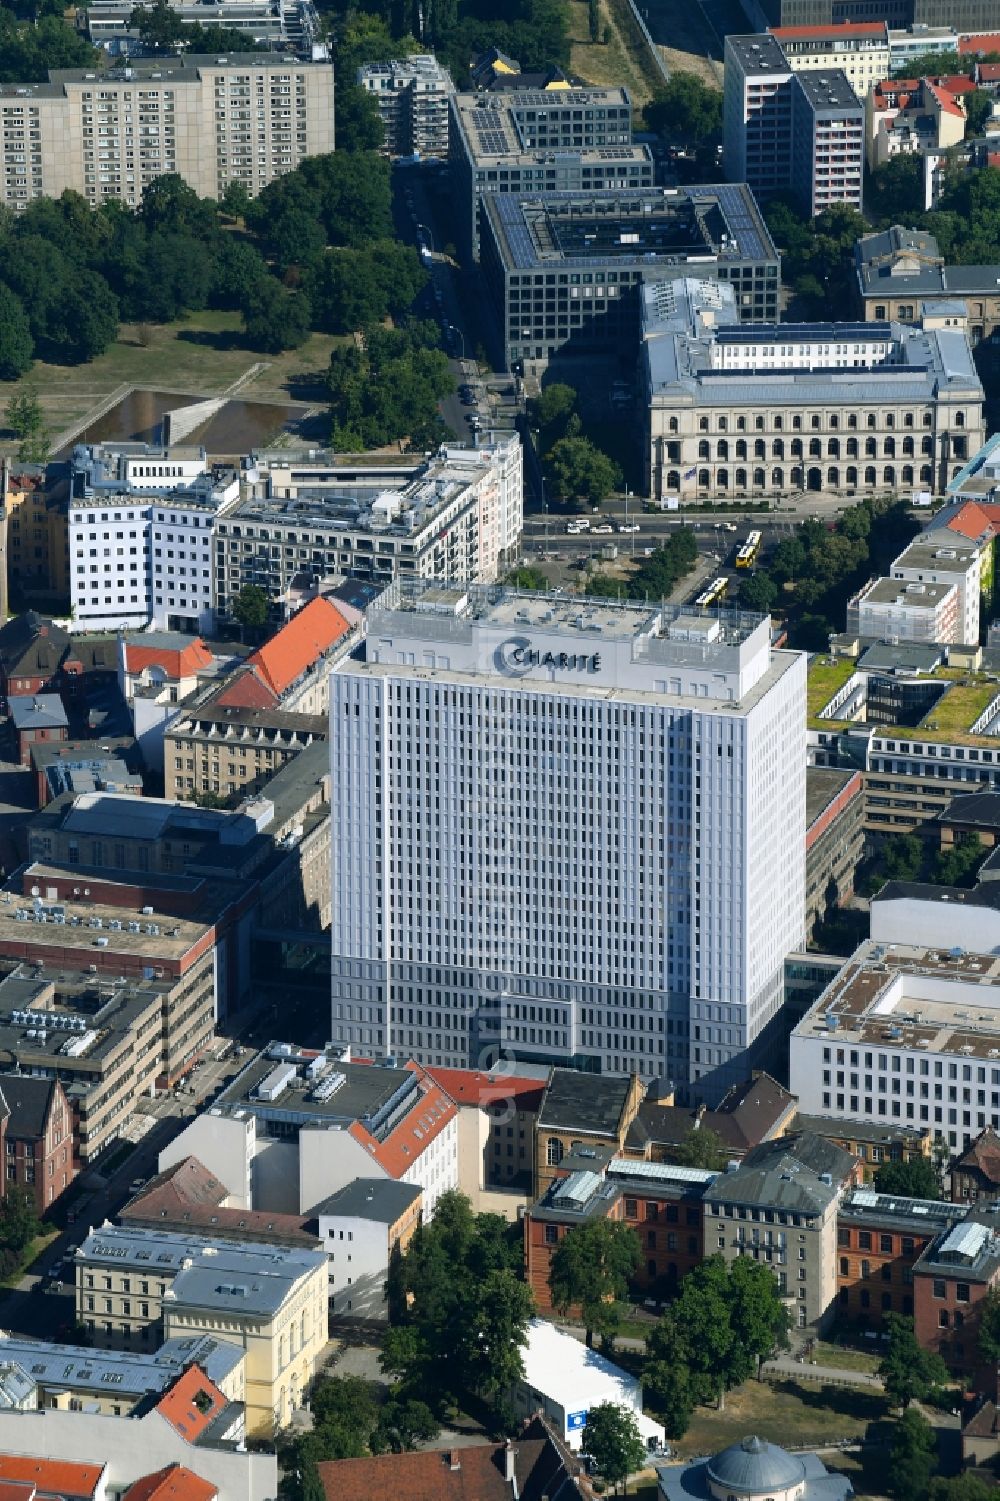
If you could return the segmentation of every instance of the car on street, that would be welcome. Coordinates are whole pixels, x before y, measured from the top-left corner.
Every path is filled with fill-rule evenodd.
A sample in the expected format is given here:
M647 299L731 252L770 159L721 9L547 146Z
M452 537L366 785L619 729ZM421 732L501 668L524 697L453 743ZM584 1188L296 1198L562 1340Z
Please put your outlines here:
M619 533L626 534L633 534L640 532L640 526L636 523L621 523L618 527Z
M605 522L597 525L591 528L593 534L612 534L614 531L613 524Z

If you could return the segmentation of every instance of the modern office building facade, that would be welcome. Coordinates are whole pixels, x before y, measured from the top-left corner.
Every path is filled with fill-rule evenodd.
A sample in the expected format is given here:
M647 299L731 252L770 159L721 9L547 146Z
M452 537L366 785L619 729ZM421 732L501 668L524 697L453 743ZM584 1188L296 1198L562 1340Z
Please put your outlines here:
M651 283L642 288L641 380L647 412L647 493L654 496L778 494L791 488L856 493L914 487L941 493L984 439L983 391L963 329L891 324L779 324L751 327L740 322L731 289L710 281L684 280Z
M399 582L371 612L364 659L345 662L331 679L331 776L342 832L332 851L332 1036L369 1054L411 1053L427 1063L465 1065L507 1047L525 1059L674 1080L711 1097L747 1073L747 1050L760 1040L782 1005L784 955L801 944L804 927L804 658L770 648L767 620L733 613L695 619L672 607L609 604L472 587L445 589Z
M740 319L751 323L778 319L779 257L754 198L745 186L728 184L620 193L549 193L531 198L509 193L484 201L482 264L503 331L506 366L540 374L554 356L631 351L639 330L639 291L643 283L695 274L729 284Z
M799 68L778 38L786 32L726 37L723 121L725 173L732 181L745 182L760 201L781 193L793 193L803 213L812 217L841 202L860 209L864 159L865 111L847 74L837 66Z
M459 250L464 260L480 258L481 201L499 193L540 194L652 187L655 167L648 147L632 145L632 103L626 88L527 88L501 93L453 93L450 102L449 150L456 207L459 212Z
M959 32L991 32L997 29L996 0L742 0L743 8L752 24L763 30L769 27L827 26L849 22L882 22L893 28L905 29L921 26L931 28L947 26Z
M332 64L273 53L233 54L224 57L192 55L132 59L127 66L96 73L77 70L52 71L48 82L0 85L0 202L16 210L39 196L57 197L67 189L80 193L93 206L114 198L135 207L151 182L163 175L178 173L200 196L219 198L231 181L241 184L252 196L276 177L294 169L307 156L334 150L334 80Z

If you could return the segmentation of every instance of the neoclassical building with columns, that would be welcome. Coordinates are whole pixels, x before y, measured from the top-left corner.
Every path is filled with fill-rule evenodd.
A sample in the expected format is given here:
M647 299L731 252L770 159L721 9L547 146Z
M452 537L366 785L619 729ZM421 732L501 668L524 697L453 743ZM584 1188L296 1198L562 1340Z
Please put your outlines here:
M983 390L973 362L962 305L926 313L917 326L894 323L740 324L731 289L725 283L683 279L650 283L643 287L640 374L646 417L646 492L655 499L670 496L691 500L762 495L778 497L805 490L852 494L920 490L940 494L984 441Z

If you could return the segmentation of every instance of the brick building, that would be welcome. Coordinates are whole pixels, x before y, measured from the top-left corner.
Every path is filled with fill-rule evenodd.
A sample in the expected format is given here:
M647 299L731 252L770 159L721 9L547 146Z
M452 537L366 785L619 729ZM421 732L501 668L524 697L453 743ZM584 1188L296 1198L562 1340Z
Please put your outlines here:
M583 1148L603 1146L613 1155L624 1150L626 1136L635 1118L646 1091L637 1075L598 1076L571 1069L553 1068L538 1115L535 1144L534 1196L540 1198L556 1176L555 1171L566 1156Z
M808 931L834 907L842 905L853 893L855 872L864 852L864 786L861 772L809 766L806 773L806 926Z
M914 1314L914 1265L937 1234L950 1228L960 1217L962 1212L945 1202L914 1200L857 1189L843 1197L837 1214L837 1320L877 1329L889 1312L910 1317Z
M797 1113L792 1129L820 1136L857 1158L861 1165L863 1183L870 1183L880 1168L889 1162L906 1162L930 1157L934 1138L930 1129L886 1124L858 1119L844 1120L828 1117Z
M44 1214L74 1179L76 1172L72 1111L60 1080L35 1077L20 1073L2 1073L0 1077L0 1149L3 1155L3 1174L0 1180L0 1199L12 1187L23 1187L31 1192L39 1215Z
M956 1202L973 1201L983 1198L994 1200L1000 1197L1000 1136L993 1127L986 1127L975 1139L965 1152L950 1169L952 1199Z
M1000 1216L975 1209L969 1215L936 1237L914 1265L914 1317L916 1338L923 1348L936 1350L952 1370L971 1373L977 1365L978 1306L1000 1278Z
M11 695L8 700L9 713L15 738L17 759L22 767L31 766L31 746L38 744L64 743L68 737L68 719L61 700L57 694L40 694L31 696Z
M630 1224L639 1238L642 1252L635 1276L636 1288L666 1296L674 1292L681 1278L704 1258L702 1195L717 1175L711 1171L609 1156L607 1148L589 1148L566 1157L543 1195L524 1215L525 1275L541 1311L552 1309L548 1281L551 1259L561 1239L573 1228L599 1219Z

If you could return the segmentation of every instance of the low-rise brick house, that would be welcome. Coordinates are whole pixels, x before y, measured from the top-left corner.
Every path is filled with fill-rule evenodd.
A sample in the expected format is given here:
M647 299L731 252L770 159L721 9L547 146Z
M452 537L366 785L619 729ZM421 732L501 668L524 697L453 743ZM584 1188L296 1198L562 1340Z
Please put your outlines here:
M680 1279L704 1258L702 1195L717 1175L712 1171L610 1156L607 1149L587 1148L566 1158L543 1196L524 1213L525 1275L541 1311L552 1309L548 1278L552 1257L561 1239L573 1228L599 1219L629 1224L639 1238L641 1253L634 1280L637 1290L665 1295L675 1292Z
M923 1348L936 1350L952 1370L963 1373L973 1373L977 1364L978 1309L987 1293L1000 1281L1000 1214L974 1207L960 1220L935 1238L914 1265L914 1314L916 1338Z
M637 1075L599 1076L565 1068L553 1068L538 1115L535 1137L534 1196L540 1198L556 1176L559 1165L567 1155L588 1147L606 1147L613 1154L623 1152L627 1134L645 1097L645 1088Z
M38 1215L44 1214L73 1180L76 1174L72 1112L60 1081L18 1073L0 1074L0 1109L3 1113L0 1135L3 1155L3 1180L0 1184L0 1198L12 1187L23 1187L32 1193Z
M911 1127L896 1123L883 1123L858 1119L848 1120L798 1113L791 1129L820 1136L856 1157L860 1161L864 1182L871 1182L881 1167L890 1162L908 1162L931 1157L933 1134L929 1127Z
M693 1131L702 1130L713 1133L730 1159L739 1160L756 1146L782 1136L794 1122L797 1102L793 1095L766 1072L760 1071L729 1090L716 1108L709 1110L703 1104L693 1109L648 1099L641 1103L625 1138L624 1155L640 1157L648 1161L667 1162L674 1160L677 1147L686 1141Z
M911 1317L914 1313L914 1266L932 1240L959 1220L964 1212L948 1202L919 1200L878 1193L866 1188L843 1195L837 1214L837 1320L876 1330L889 1313Z
M991 1127L986 1127L975 1139L951 1169L951 1198L957 1202L973 1202L981 1198L1000 1199L1000 1135Z

